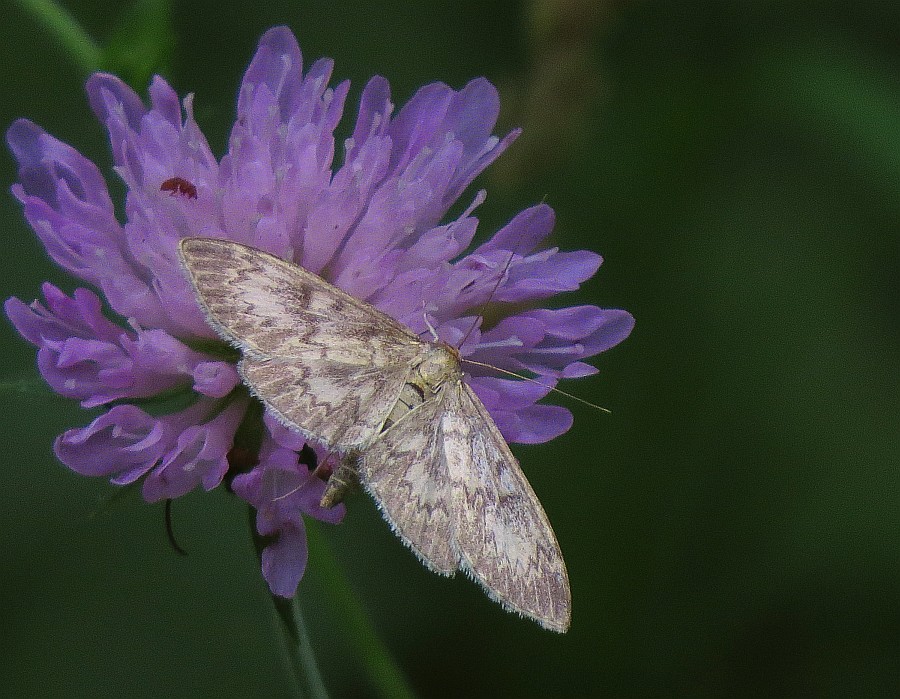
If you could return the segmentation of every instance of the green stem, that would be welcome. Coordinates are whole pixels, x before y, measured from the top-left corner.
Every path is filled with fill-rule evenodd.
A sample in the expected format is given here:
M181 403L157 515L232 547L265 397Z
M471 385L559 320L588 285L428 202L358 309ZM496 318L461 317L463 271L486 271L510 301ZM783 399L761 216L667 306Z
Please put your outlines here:
M328 693L323 680L299 605L298 597L289 600L272 594L273 606L279 621L281 646L286 665L295 682L294 686L297 696L313 699L328 699ZM255 521L255 511L251 506L248 510L251 530L255 547L259 559L267 542L256 532Z
M102 65L102 53L100 48L71 15L68 11L52 0L16 0L23 9L48 30L73 60L80 70L86 74L99 70Z
M351 587L338 562L321 533L317 523L307 519L306 524L309 553L309 569L321 580L324 593L330 597L329 607L339 614L347 631L347 637L354 643L373 684L379 695L391 699L412 699L415 695L407 679L377 634L366 611Z
M283 644L294 676L297 681L298 694L313 699L328 699L328 693L321 675L312 645L297 597L289 600L272 595L274 606L284 631Z

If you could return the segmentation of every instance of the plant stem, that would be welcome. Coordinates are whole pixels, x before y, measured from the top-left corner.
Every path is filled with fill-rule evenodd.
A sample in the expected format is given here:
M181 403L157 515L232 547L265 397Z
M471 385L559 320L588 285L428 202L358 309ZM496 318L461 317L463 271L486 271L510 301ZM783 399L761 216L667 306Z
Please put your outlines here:
M328 699L328 693L319 670L315 655L299 605L298 598L286 599L272 594L273 606L279 622L281 645L290 674L295 680L294 688L298 696L313 699ZM250 506L248 509L251 532L257 554L257 558L261 560L262 551L266 544L265 540L257 533L255 525L255 510Z
M407 679L376 632L366 611L343 573L337 560L329 548L316 522L307 519L306 524L309 553L309 567L322 582L323 593L330 597L329 607L337 613L346 629L346 635L356 647L374 687L380 696L391 699L412 699L415 695Z
M291 666L292 674L297 682L297 688L300 695L312 699L328 699L329 695L320 672L302 613L300 609L297 597L289 600L273 595L272 600L283 630L283 644Z
M102 66L102 51L96 43L84 30L65 8L52 0L16 0L20 6L48 31L63 48L82 72L86 74L99 70Z

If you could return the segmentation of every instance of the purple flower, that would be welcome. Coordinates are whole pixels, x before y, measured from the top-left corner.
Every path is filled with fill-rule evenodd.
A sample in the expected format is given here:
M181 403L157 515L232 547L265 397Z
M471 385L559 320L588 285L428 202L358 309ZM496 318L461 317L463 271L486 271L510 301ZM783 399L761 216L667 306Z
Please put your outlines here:
M214 489L232 468L234 492L256 508L258 532L274 539L263 554L263 574L275 594L293 596L307 560L302 514L330 522L341 521L343 506L327 511L317 506L324 484L297 456L304 442L267 416L261 425L235 370L235 357L207 325L177 259L177 242L188 235L237 240L297 262L425 335L431 327L466 358L542 378L544 385L501 378L478 366L467 378L508 440L538 444L567 431L573 418L566 408L538 403L557 379L585 376L596 371L582 361L622 341L634 325L628 312L587 306L517 311L482 332L479 319L485 304L495 302L521 308L578 286L597 271L602 258L589 251L563 253L540 245L552 230L555 215L546 204L526 209L482 245L467 253L479 223L473 214L486 195L480 191L461 215L448 222L446 213L475 178L517 138L517 130L500 139L492 135L499 108L497 90L485 79L475 79L457 92L440 82L423 87L395 114L387 81L376 76L364 87L355 126L336 166L334 135L350 85L345 81L329 88L332 62L323 58L303 72L299 46L287 27L266 32L241 86L227 154L218 162L193 117L191 95L182 101L162 78L152 80L149 107L116 76L95 73L86 84L91 107L109 131L116 171L128 186L124 226L117 220L103 176L92 162L27 120L16 121L6 139L19 163L19 182L11 189L53 260L101 294L80 287L70 296L45 283L43 303L7 299L6 314L25 339L37 346L40 373L56 391L89 407L110 407L86 427L65 432L55 443L57 457L73 470L124 484L141 479L147 501L178 497L198 486ZM138 405L161 394L181 391L195 398L183 411L154 417ZM259 436L250 458L239 458L248 427Z

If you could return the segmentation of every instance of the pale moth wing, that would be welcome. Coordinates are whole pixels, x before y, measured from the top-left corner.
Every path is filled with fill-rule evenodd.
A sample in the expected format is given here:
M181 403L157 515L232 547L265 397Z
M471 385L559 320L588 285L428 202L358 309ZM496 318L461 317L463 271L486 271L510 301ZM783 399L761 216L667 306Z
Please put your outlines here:
M239 362L238 369L244 381L283 424L326 446L332 451L344 453L370 444L396 402L409 373L409 365L401 365L379 369L361 369L356 365L325 360L306 361L295 356L246 357Z
M376 502L392 529L429 569L443 575L453 575L459 567L460 557L454 545L454 522L449 477L444 458L444 446L440 420L443 407L443 393L434 399L426 401L400 418L397 424L391 426L360 455L359 480Z
M480 583L492 599L554 631L566 632L570 619L571 597L565 565L548 519L499 430L474 392L463 381L458 352L445 344L423 341L394 319L297 266L254 248L224 240L189 238L181 241L180 254L196 295L213 329L244 352L238 369L251 391L289 427L351 460L358 457L360 482L375 500L393 530L430 570L448 576L460 569Z
M384 322L373 323L372 306L353 297L306 270L267 253L231 241L189 237L180 242L181 257L197 297L211 326L224 338L244 352L238 368L247 385L285 425L340 453L367 444L376 434L396 402L412 363L421 352L422 341L402 325L385 315Z
M480 400L470 387L459 381L446 389L445 408L441 421L446 467L449 475L454 521L454 540L461 559L461 569L480 583L490 596L506 608L533 618L547 628L561 633L569 628L571 613L571 597L567 572L558 543L545 512L504 439Z

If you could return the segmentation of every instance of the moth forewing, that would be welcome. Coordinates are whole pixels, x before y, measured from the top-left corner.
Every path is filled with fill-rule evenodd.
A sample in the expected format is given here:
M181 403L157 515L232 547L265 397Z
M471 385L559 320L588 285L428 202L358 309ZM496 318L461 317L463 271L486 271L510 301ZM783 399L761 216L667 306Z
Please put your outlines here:
M238 367L245 383L280 421L308 438L345 455L343 464L359 456L359 478L397 534L432 571L449 576L460 568L480 583L491 597L507 608L534 619L547 628L561 632L568 629L571 603L567 574L558 545L543 509L486 409L463 380L458 350L444 344L424 341L387 315L299 267L251 247L224 240L189 238L180 242L181 259L210 326L245 354ZM330 496L335 502L343 493L337 483Z
M401 391L412 363L421 353L422 341L399 323L380 313L387 322L375 324L371 314L375 309L307 271L267 253L230 241L201 238L182 239L179 252L191 284L212 328L244 353L238 369L249 388L286 426L341 453L361 447L374 438Z

